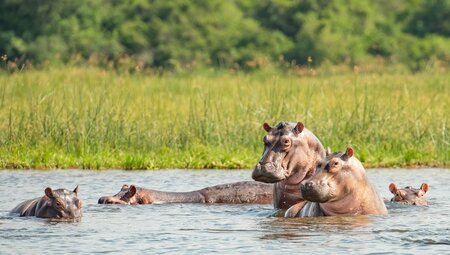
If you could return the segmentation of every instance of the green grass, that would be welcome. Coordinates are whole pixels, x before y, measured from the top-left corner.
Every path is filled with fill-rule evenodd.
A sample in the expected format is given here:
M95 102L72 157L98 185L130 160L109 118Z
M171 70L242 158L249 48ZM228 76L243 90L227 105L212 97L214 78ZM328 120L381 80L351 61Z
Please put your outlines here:
M450 74L427 72L416 74L346 74L327 76L298 76L281 73L257 73L249 74L211 73L187 75L130 75L95 69L65 67L43 71L28 70L12 74L0 73L0 168L114 168L137 169L176 168L251 168L258 160L262 151L263 122L275 124L281 121L301 121L318 136L324 145L336 150L343 150L349 145L353 146L357 155L367 167L394 166L449 166L450 160Z

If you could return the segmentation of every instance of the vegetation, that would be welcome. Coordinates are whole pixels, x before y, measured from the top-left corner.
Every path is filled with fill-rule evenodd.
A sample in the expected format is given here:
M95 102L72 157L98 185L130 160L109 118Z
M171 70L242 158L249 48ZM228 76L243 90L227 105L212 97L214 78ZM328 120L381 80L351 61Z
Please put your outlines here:
M137 169L172 168L250 168L258 161L262 148L262 122L267 121L273 125L282 120L301 121L320 138L324 145L340 151L349 145L354 146L357 156L368 166L403 166L407 165L448 166L450 162L450 118L449 73L421 72L414 75L404 74L351 73L332 75L313 75L312 69L302 76L292 73L269 72L235 73L212 71L194 75L150 75L121 73L95 68L63 67L42 71L34 70L12 73L0 72L0 168L114 168Z
M450 15L450 1L436 0L388 0L370 1L348 0L232 0L228 1L200 0L196 1L178 0L100 0L96 1L88 0L2 0L0 4L0 55L6 54L10 60L20 66L31 65L45 66L71 63L82 64L88 63L103 67L122 67L127 64L131 68L162 70L190 70L210 67L230 69L257 69L270 63L279 68L301 65L336 65L361 66L376 60L386 65L400 66L413 72L430 67L447 67L450 60L450 24L446 21ZM308 63L310 55L315 62Z
M250 168L256 163L262 148L262 122L302 121L328 146L335 150L342 150L349 145L354 146L358 157L368 166L448 166L450 161L449 115L450 22L444 22L450 15L450 1L432 0L363 1L353 0L233 0L225 1L203 0L77 0L1 0L0 5L0 168L115 168L138 169L171 168Z

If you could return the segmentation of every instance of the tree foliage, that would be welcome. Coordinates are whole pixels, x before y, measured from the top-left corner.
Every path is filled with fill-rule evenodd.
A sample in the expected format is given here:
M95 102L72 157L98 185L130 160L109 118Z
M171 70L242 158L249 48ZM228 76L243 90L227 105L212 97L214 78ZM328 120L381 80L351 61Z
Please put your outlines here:
M0 4L0 54L7 54L9 58L25 59L37 63L67 63L78 59L87 60L97 59L99 64L115 63L125 56L132 58L145 66L156 68L189 69L209 66L222 67L256 68L263 62L277 63L281 60L299 64L307 64L308 57L312 57L315 64L327 63L353 65L376 58L382 58L388 62L405 65L414 70L422 69L429 61L450 62L450 22L445 22L450 16L450 1L434 0L363 1L353 0L232 0L228 1L200 0L193 1L183 0L100 0L96 1L86 0L2 0Z

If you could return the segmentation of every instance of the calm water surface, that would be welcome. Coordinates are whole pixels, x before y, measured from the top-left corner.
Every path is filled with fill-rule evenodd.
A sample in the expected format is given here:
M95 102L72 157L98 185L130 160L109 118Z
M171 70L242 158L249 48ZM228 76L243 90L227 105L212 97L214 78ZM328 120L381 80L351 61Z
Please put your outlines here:
M402 187L410 185L418 188L423 181L430 185L427 195L431 204L429 207L414 207L388 204L389 215L382 216L346 217L326 217L299 219L268 217L272 211L272 205L223 205L185 204L161 204L134 206L112 205L97 205L99 196L116 194L124 183L168 191L189 191L207 186L250 179L251 171L189 170L130 171L90 171L86 170L16 171L0 170L0 254L89 254L100 253L123 254L208 254L212 253L231 254L284 254L293 253L302 254L312 252L316 254L450 254L450 169L368 169L368 175L384 198L391 198L388 186L391 181ZM80 187L79 196L84 203L82 220L75 222L57 222L34 218L24 218L8 215L9 211L21 201L43 195L45 187L74 189L78 183Z

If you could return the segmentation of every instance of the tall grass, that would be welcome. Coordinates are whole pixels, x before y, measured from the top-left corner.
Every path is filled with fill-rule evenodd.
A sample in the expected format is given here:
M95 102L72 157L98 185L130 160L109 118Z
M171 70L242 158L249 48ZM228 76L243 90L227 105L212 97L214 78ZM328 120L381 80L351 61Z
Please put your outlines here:
M114 168L137 169L172 168L250 168L256 163L262 150L263 122L274 124L282 120L301 121L318 136L324 145L336 150L344 150L347 145L354 146L357 156L368 166L394 166L415 165L450 166L450 138L448 129L450 125L450 74L422 73L413 75L399 74L348 74L318 77L312 76L301 77L282 73L167 75L127 75L92 68L88 69L68 67L43 71L32 70L12 74L0 73L0 168Z

